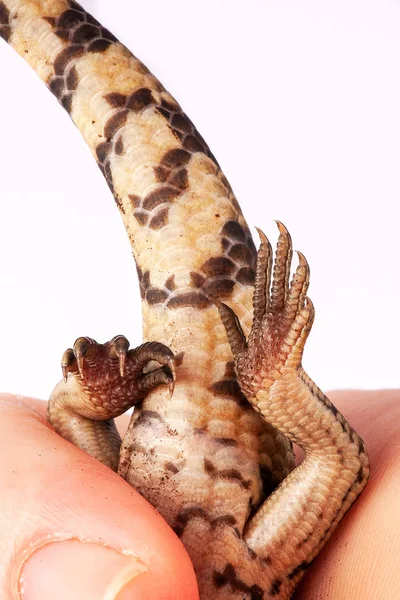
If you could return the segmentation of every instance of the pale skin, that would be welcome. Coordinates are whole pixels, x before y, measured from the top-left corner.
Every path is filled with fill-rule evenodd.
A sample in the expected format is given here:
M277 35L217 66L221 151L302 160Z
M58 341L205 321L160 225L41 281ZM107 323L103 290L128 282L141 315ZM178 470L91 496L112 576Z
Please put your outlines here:
M106 547L128 550L138 559L138 576L119 589L117 600L156 598L160 600L194 600L198 598L195 579L190 562L181 544L159 515L131 488L114 473L54 433L45 421L45 403L20 397L0 396L0 416L2 435L0 439L0 463L2 486L0 501L1 540L0 545L0 596L6 600L15 599L17 574L25 557L23 600L47 600L57 591L58 600L73 597L77 600L89 597L88 584L93 598L103 598L105 587L126 565L127 557ZM336 392L329 394L332 400L362 437L367 445L371 462L371 477L366 489L318 557L294 596L295 600L347 600L351 598L396 600L400 586L400 573L398 569L400 518L398 503L400 492L400 440L398 434L400 415L400 391L385 390L377 392ZM30 558L22 555L28 544L45 538L52 541ZM53 537L63 532L72 537L95 541L95 546L72 539L62 544ZM94 549L96 566L86 559ZM121 417L119 425L122 431L128 419Z

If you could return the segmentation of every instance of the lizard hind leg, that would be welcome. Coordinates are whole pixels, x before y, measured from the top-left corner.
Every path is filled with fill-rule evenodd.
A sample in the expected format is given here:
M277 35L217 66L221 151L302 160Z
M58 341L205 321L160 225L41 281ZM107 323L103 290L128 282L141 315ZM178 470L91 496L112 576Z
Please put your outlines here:
M239 385L253 407L273 426L304 450L305 459L281 484L271 497L266 500L246 524L243 538L265 566L260 576L269 596L282 600L290 597L297 583L316 555L329 538L339 522L366 485L369 473L369 462L364 443L341 414L305 372L302 366L303 350L314 319L314 308L307 296L310 274L308 263L302 254L298 252L299 262L289 285L292 248L290 235L282 224L278 223L280 233L271 283L271 247L265 235L260 231L261 245L258 254L255 289L253 298L254 318L249 336L246 341L234 311L221 303L217 304L233 353Z
M118 467L121 439L114 423L115 418L142 400L151 390L160 385L166 385L172 394L175 380L175 362L174 355L168 347L158 342L148 342L135 349L129 349L129 341L123 336L117 336L103 345L87 337L78 338L73 347L64 352L61 363L63 375L63 380L56 386L51 395L48 406L48 420L59 434L116 471ZM160 366L146 372L147 366L155 361Z

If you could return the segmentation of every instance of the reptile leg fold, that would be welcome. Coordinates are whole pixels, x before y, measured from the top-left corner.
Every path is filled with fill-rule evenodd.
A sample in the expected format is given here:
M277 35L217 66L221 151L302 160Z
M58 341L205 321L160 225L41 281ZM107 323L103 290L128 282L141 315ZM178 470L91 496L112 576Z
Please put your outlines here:
M302 447L306 458L288 477L247 523L243 538L265 565L264 582L270 597L285 599L290 597L297 583L312 560L329 538L336 526L366 485L369 473L369 461L363 442L340 413L303 370L301 362L304 346L312 326L314 315L313 303L306 296L309 283L309 266L304 256L299 252L299 263L289 285L292 244L289 232L278 222L280 232L271 284L272 264L272 248L266 236L259 231L261 242L258 256L253 304L254 312L252 328L246 340L237 317L231 308L222 303L217 304L234 356L236 372L241 389L253 406L264 418L292 441Z
M58 433L114 470L118 469L119 453L121 441L114 422L115 418L139 402L153 389L161 385L167 385L172 394L175 378L175 362L174 355L168 347L158 342L148 342L135 349L129 349L129 341L123 336L117 336L103 345L87 337L78 338L73 347L66 350L62 358L63 379L52 392L48 406L48 419ZM147 367L154 361L160 366L145 373Z

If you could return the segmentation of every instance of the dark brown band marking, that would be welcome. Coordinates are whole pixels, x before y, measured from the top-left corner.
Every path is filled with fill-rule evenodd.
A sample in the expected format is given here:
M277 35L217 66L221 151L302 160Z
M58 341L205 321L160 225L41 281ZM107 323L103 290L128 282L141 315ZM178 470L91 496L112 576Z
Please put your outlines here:
M215 528L221 525L227 525L231 527L235 526L237 522L235 517L232 515L223 515L212 519L211 524L212 528Z
M56 57L54 64L55 75L48 82L48 86L64 108L70 113L72 108L73 97L79 82L77 72L72 62L86 53L96 53L105 51L110 45L117 42L116 38L76 2L70 0L69 8L56 18L50 17L44 18L52 26L56 35L68 44ZM98 164L113 194L114 192L111 169L106 157L112 150L111 145L107 150L102 143L100 148L96 149L99 158ZM113 132L121 126L121 122L126 116L126 112L112 117L111 122L107 123L106 139L110 142ZM116 150L116 153L121 153L121 142ZM116 199L119 206L122 210L119 199Z
M160 167L163 167L169 170L170 172L181 167L186 166L189 161L191 157L190 153L183 149L178 148L167 151L163 157L160 163Z
M122 156L125 151L121 129L126 123L130 112L153 110L166 120L169 127L181 144L181 148L168 150L153 169L159 185L144 197L130 195L134 217L140 226L160 230L169 223L169 207L190 187L188 165L194 153L203 153L216 163L205 141L177 103L166 92L159 82L154 77L150 88L142 87L127 94L111 91L103 96L113 110L104 127L104 136L95 150L99 166L112 192L121 211L126 212L122 202L115 192L110 160L113 155ZM170 284L156 288L145 282L145 273L141 282L141 295L152 305L163 304L169 309L194 308L200 310L211 306L210 296L225 300L230 297L236 282L246 286L253 285L256 252L247 226L231 220L221 226L221 254L208 260L199 268L198 273L192 273L193 291L171 289ZM118 41L80 6L71 0L68 9L57 18L47 18L57 35L66 42L66 46L57 56L54 63L55 75L47 84L67 111L71 112L74 96L79 85L79 80L74 61L86 54L103 51ZM216 173L233 205L239 209L228 182L218 168ZM137 71L147 73L147 69L137 60ZM8 12L3 10L3 21L8 20Z
M234 273L235 269L235 264L228 258L224 256L219 256L217 257L213 257L209 259L202 265L201 269L204 274L208 277L215 277L223 275L230 275Z
M179 468L173 463L172 462L168 462L164 465L166 469L167 470L171 472L171 473L176 474L179 472Z
M228 298L231 296L234 286L236 282L235 279L221 278L213 278L208 280L204 283L203 288L208 295L214 298L223 300Z
M225 370L225 377L231 379L229 378L235 379L236 375L235 370L235 365L234 361L229 361L226 363Z
M201 288L207 279L201 274L197 272L193 271L190 274L190 276L191 284L196 288Z
M235 481L241 485L244 489L248 490L251 485L251 480L245 480L240 472L236 469L228 469L218 470L209 459L204 459L204 466L205 472L209 474L213 479L227 479Z
M168 298L168 292L162 289L150 288L146 293L146 299L149 305L163 304Z
M189 182L187 170L185 166L190 159L191 155L184 150L179 149L166 152L159 165L154 168L155 174L161 185L141 199L135 195L133 204L134 210L133 214L141 226L147 226L155 230L159 230L168 224L169 205L179 197L189 187ZM147 101L150 98L146 95L143 95ZM140 92L144 94L144 89Z
M102 142L97 151L99 158L99 165L110 187L111 191L115 194L108 157L112 152L120 156L125 152L121 135L115 141L118 132L126 122L130 111L138 112L151 107L165 119L174 134L181 142L183 148L168 151L158 166L154 167L157 179L160 183L172 186L174 193L160 188L158 194L169 194L166 203L173 201L189 186L188 173L186 167L193 153L203 153L217 164L206 143L193 124L177 103L167 95L161 84L154 79L153 84L159 95L157 99L152 89L142 88L135 90L128 96L114 91L107 94L103 97L116 111L109 119L104 128L104 135L106 142L111 144L106 153ZM79 83L73 61L87 53L102 52L118 41L112 34L75 2L69 1L69 8L56 18L50 17L46 18L56 33L67 45L55 59L55 75L48 83L50 88L67 111L71 111L74 93ZM134 213L139 224L156 230L161 229L168 224L168 206L154 214L155 209L160 205L161 198L153 204L146 197ZM221 281L210 281L206 293L225 298L232 293L234 282L225 279ZM235 231L235 224L225 229L228 236L232 232L243 244L246 236L238 224L239 231ZM219 170L218 177L226 188L228 196L234 203L234 199L230 186ZM198 308L208 305L203 298L196 296L194 305ZM240 261L242 264L247 250L240 251L236 249L233 254L237 256L241 253ZM186 303L188 299L183 297L177 303L176 299L171 305L178 307ZM241 274L239 280L248 286L250 278ZM137 60L138 70L147 73L147 69ZM248 257L254 253L251 247L247 252ZM121 200L116 198L118 206L122 210ZM4 22L9 15L4 11ZM227 257L220 257L224 261L228 261ZM228 275L225 269L224 276Z
M208 389L216 395L218 396L222 395L223 396L231 399L238 403L240 407L251 410L253 409L242 392L238 383L236 380L237 379L229 378L218 381L211 385Z
M49 80L48 85L50 89L65 109L71 113L73 94L78 84L78 78L72 62L86 53L104 52L112 43L117 43L116 38L95 19L75 2L69 1L70 8L57 17L43 17L52 26L56 35L68 44L56 57L54 64L55 75ZM112 190L112 183L109 173L106 178ZM103 173L107 172L107 167L103 164Z
M247 237L246 233L239 223L231 220L226 222L222 230L222 235L226 236L229 240L244 243Z
M121 129L126 123L130 112L137 113L148 109L156 112L164 119L181 144L181 148L168 150L153 169L159 185L144 197L130 195L134 217L140 226L160 230L169 223L169 207L190 187L188 165L194 153L201 152L216 162L203 138L176 102L166 92L159 82L154 78L150 89L144 86L129 93L109 92L103 96L113 110L104 127L103 138L95 150L99 166L112 192L121 211L126 211L115 191L110 161L113 155L122 156L125 151ZM151 286L149 273L147 283L145 273L140 284L142 296L150 305L163 304L169 309L194 308L201 310L211 305L210 297L225 299L230 297L236 282L246 286L253 285L256 252L247 226L231 220L221 226L221 254L205 261L196 273L191 274L193 290L180 292L176 288L172 289L169 282L158 288ZM79 85L78 73L74 61L86 54L102 52L112 44L117 43L116 38L78 4L70 0L68 8L59 17L46 19L58 36L66 42L66 46L57 56L54 63L55 74L47 84L67 111L71 112L74 96ZM217 175L225 189L227 196L236 207L235 199L228 183L218 168ZM0 19L3 26L8 23L9 13L0 0ZM137 60L138 71L146 73L147 69Z
M129 112L127 108L123 108L114 113L106 122L104 128L104 136L109 143L115 136L118 132L126 123Z
M139 425L148 425L150 426L156 421L163 423L164 421L160 414L158 412L149 410L142 410L139 415L135 422L135 426Z
M103 141L96 150L99 160L99 166L115 196L111 170L107 157L112 152L120 156L124 153L123 141L120 136L117 141L113 139L126 122L130 111L139 112L149 107L159 111L186 150L181 149L179 164L176 160L176 154L167 156L156 169L156 175L160 182L169 183L171 187L160 187L154 194L160 196L157 200L145 198L134 214L139 224L157 230L162 228L168 224L168 208L163 208L158 214L152 214L157 206L163 202L170 202L178 197L189 185L187 170L181 167L177 172L172 171L187 163L192 153L201 152L212 157L208 147L191 122L175 101L168 101L163 97L160 101L155 98L152 90L143 87L134 91L129 95L113 92L106 94L104 98L116 112L109 118L104 128L104 137L110 145L105 155ZM56 18L47 19L54 29L56 34L68 44L59 54L55 61L55 75L49 82L49 87L67 111L71 112L74 92L78 84L76 71L71 73L74 69L72 61L80 57L85 53L102 52L118 40L77 4L70 2L70 8ZM165 92L160 83L154 80L154 86L161 92ZM122 210L121 199L116 198L118 206Z
M154 230L158 230L161 229L168 224L168 215L169 211L168 208L164 208L158 212L149 222L149 227Z
M234 261L240 265L253 265L254 261L254 257L252 252L247 245L238 243L233 245L229 251L228 256Z
M199 309L203 309L208 307L211 303L210 299L206 295L202 293L197 291L193 291L176 295L169 300L167 304L168 308L173 309L185 308L190 307Z
M213 576L213 582L215 587L219 589L229 584L234 592L239 592L250 595L250 600L264 600L264 591L257 585L249 585L237 577L235 569L231 563L228 563L223 572L214 571Z
M194 506L189 508L181 510L176 519L176 523L173 528L178 537L181 537L188 523L194 519L201 519L210 523L211 527L214 529L218 527L225 526L232 528L236 525L237 522L235 517L229 514L216 517L214 517L208 513L205 509L199 506Z
M167 279L165 283L165 286L168 290L173 291L177 288L176 287L174 275L173 275Z
M360 468L357 474L356 480L356 484L360 484L363 481L364 477L364 472L363 467L360 467Z
M170 202L178 196L180 192L175 188L171 186L165 185L158 188L151 192L143 199L142 206L145 211L151 212L161 204Z
M10 24L9 20L10 14L8 9L3 2L0 2L0 36L8 43L11 33Z
M306 570L310 567L311 563L312 562L308 563L305 561L303 561L288 574L288 579L291 580L298 576L298 575Z
M281 579L275 579L272 583L269 591L269 595L273 597L278 595L280 591L281 586L283 582Z
M255 273L254 269L248 267L244 267L237 272L236 279L237 281L244 286L249 286L253 285L254 281Z

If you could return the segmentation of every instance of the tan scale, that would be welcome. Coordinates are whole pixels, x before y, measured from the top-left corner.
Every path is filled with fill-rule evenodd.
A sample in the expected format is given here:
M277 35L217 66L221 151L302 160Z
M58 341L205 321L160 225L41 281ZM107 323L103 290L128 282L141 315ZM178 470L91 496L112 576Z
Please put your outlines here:
M62 357L65 380L56 386L49 403L49 420L60 433L118 472L159 510L180 537L194 564L202 600L244 600L287 599L321 547L364 487L368 477L368 458L362 441L301 368L301 357L313 318L313 308L306 296L309 279L308 263L302 255L291 285L289 281L292 252L290 236L282 224L272 277L272 250L262 232L258 261L249 230L231 189L205 142L177 104L146 67L73 0L0 0L0 34L38 73L71 116L89 146L112 190L130 239L138 270L142 299L144 340L156 342L131 351L122 335L103 345L82 337ZM137 405L122 445L112 420L129 405ZM291 441L303 447L306 459L295 471Z

